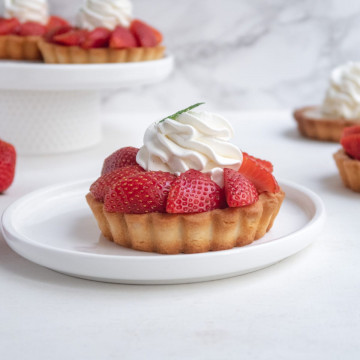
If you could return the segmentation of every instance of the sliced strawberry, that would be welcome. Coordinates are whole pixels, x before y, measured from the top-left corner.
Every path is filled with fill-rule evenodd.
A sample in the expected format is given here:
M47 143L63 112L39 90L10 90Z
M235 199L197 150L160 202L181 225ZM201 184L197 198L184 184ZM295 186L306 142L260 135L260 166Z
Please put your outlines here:
M60 45L71 46L81 46L81 45L86 39L88 31L84 30L71 30L71 31L58 35L54 36L53 39L54 42Z
M0 19L0 35L18 34L20 32L21 26L21 25L18 19L14 18L10 18L12 19Z
M110 38L111 34L111 31L105 28L99 27L95 29L88 33L86 40L83 42L82 47L86 49L97 48L101 48L108 47L109 45Z
M104 201L104 207L107 212L117 212L135 214L140 214L152 212L165 212L166 208L166 203L171 184L175 181L176 176L167 172L155 171L150 171L137 174L135 176L124 178L118 182L113 184L111 189L106 193Z
M111 172L116 169L119 168L130 165L135 165L137 164L136 160L136 156L139 149L134 147L125 147L116 151L106 158L104 161L101 173L103 175L107 173Z
M69 22L62 18L57 16L50 16L48 22L46 26L46 30L49 31L55 28L66 26L70 26Z
M353 133L353 134L342 137L340 142L344 149L347 154L353 158L357 160L360 160L360 133Z
M130 30L134 35L141 47L153 47L157 45L158 43L157 38L154 32L152 27L151 27L147 24L139 20L133 20L130 26Z
M238 172L232 169L224 168L224 189L227 203L229 207L240 207L250 205L258 201L258 193L253 183L251 182L244 176Z
M72 30L73 29L71 26L67 26L61 26L55 27L47 31L45 35L44 34L44 39L48 42L54 42L54 37L58 35L64 34Z
M251 157L250 157L243 153L243 161L241 166L238 171L251 181L255 186L259 193L267 191L268 192L275 193L280 190L279 186L274 176L267 170Z
M4 191L9 188L13 181L15 173L16 157L16 152L14 146L4 141L0 140L0 193Z
M155 28L150 26L150 27L152 30L155 36L157 43L158 44L160 44L163 40L163 36L161 32Z
M132 32L128 29L124 27L120 26L117 26L114 30L111 35L110 42L110 47L115 49L132 48L137 47L138 43L135 37Z
M90 191L96 200L103 202L106 194L112 185L121 180L125 178L129 178L141 172L146 171L138 165L130 165L132 166L127 166L117 169L98 178L90 187Z
M43 36L46 32L46 28L45 26L35 22L29 22L31 21L21 24L21 28L19 34L19 35L24 36Z
M250 155L244 152L243 151L244 156L250 157L251 159L256 161L256 162L267 170L267 171L272 172L273 172L273 167L272 163L266 160L261 159Z
M225 199L223 190L207 176L196 170L190 170L181 174L173 183L170 190L167 202L166 211L169 213L199 213L208 211L219 208L223 208L225 204Z
M356 126L352 126L344 128L344 129L342 133L342 138L348 136L348 135L359 134L360 132L360 125L354 125Z

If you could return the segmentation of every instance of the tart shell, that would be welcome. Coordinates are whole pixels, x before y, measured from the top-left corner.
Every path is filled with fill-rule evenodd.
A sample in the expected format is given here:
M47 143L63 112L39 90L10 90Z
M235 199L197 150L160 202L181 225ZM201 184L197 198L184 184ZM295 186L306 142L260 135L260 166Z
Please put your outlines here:
M38 44L42 37L36 36L29 36L7 35L0 35L0 59L21 60L37 61L42 60L42 56L40 51L38 47Z
M333 156L339 171L340 175L345 186L356 192L360 192L360 161L349 157L343 149L339 149Z
M163 46L150 47L148 48L142 47L122 49L102 48L86 49L76 46L65 46L49 43L43 40L39 42L39 48L43 56L45 62L51 64L75 64L98 63L113 63L134 62L156 60L164 57L165 47Z
M298 128L301 134L306 137L318 140L327 141L339 142L341 137L342 132L345 127L352 126L360 123L360 121L353 121L340 118L333 118L319 117L311 116L311 113L318 111L319 113L320 106L308 106L295 110L293 115L298 124Z
M164 254L197 253L230 249L236 247L247 245L264 236L266 232L270 230L280 209L285 193L281 191L277 193L263 193L259 195L259 200L250 206L235 208L218 209L206 212L194 214L180 214L158 213L136 214L112 213L105 211L103 204L95 199L91 193L86 194L86 199L97 221L99 228L105 237L119 245L137 250Z

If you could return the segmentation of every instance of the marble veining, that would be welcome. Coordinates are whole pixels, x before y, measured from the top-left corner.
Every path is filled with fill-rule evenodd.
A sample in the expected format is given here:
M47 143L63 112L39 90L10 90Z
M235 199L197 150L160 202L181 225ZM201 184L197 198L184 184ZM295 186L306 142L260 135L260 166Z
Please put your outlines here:
M103 104L106 111L160 110L169 111L199 101L206 101L211 109L224 109L231 110L292 108L303 105L320 103L324 96L330 72L333 67L350 60L359 60L360 52L358 37L360 29L360 3L356 0L292 0L256 0L248 1L228 0L224 1L206 0L184 0L180 1L158 0L133 0L135 17L141 18L162 30L168 50L176 57L176 68L172 75L162 83L141 88L125 89L104 93ZM50 0L50 11L72 19L82 0L65 1Z

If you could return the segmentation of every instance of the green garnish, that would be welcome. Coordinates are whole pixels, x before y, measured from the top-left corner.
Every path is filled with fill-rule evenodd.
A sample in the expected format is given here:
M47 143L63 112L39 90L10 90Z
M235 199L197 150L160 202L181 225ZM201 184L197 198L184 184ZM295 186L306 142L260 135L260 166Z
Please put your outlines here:
M176 113L165 118L159 121L159 123L160 123L168 119L176 120L179 115L183 113L191 110L203 104L206 104L203 102L199 103L197 103L186 108L177 112Z

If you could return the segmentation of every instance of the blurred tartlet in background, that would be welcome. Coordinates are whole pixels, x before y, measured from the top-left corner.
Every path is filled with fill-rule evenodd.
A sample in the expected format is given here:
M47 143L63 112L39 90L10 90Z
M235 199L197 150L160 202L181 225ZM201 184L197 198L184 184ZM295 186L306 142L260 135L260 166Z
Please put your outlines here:
M38 47L38 44L44 34L54 28L61 26L68 25L67 21L57 16L49 16L48 8L48 4L46 0L30 0L26 1L16 0L4 0L4 17L0 19L0 59L21 60L32 60L30 61L42 60L42 56Z
M306 137L319 140L339 142L344 128L358 124L360 124L360 63L356 62L350 62L334 69L331 74L329 87L322 105L314 106L308 106L295 110L294 117L297 122L300 133Z
M161 45L163 37L159 31L145 23L132 17L132 3L128 0L86 0L77 13L77 27L60 27L46 33L43 39L38 45L46 63L110 63L143 61L161 59L164 55L165 47Z

